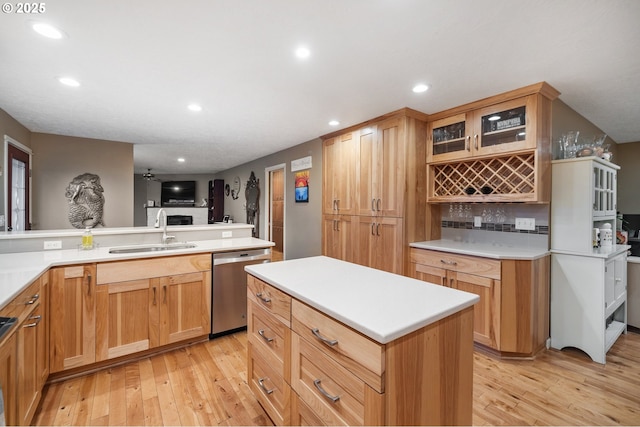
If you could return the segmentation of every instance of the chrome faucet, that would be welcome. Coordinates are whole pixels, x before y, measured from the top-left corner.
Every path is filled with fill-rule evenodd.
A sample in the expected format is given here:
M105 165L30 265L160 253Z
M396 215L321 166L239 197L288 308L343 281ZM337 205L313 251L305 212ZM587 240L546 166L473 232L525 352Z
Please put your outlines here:
M166 211L162 208L160 208L157 214L156 219L154 226L155 228L159 228L160 226L160 222L162 215L164 218L163 233L162 240L162 244L167 244L169 240L175 239L175 236L167 235L167 225L168 221Z

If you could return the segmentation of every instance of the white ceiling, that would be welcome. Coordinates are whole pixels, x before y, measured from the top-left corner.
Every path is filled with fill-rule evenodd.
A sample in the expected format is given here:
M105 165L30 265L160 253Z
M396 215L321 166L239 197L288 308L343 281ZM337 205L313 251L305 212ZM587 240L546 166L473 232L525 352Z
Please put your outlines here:
M562 92L560 98L620 143L640 141L640 1L634 0L148 0L46 0L46 11L39 15L4 13L0 16L0 107L31 131L134 143L135 172L152 168L155 173L214 173L298 144L336 130L327 124L330 119L340 120L340 129L406 106L428 114L544 80ZM60 27L69 36L60 40L45 39L31 30L28 20L42 20ZM82 82L79 88L62 87L55 78L69 74ZM303 62L292 53L301 44L308 46L312 55ZM410 88L420 81L433 86L427 93L415 94ZM196 114L185 108L191 102L201 103L204 110ZM182 155L186 163L175 162Z

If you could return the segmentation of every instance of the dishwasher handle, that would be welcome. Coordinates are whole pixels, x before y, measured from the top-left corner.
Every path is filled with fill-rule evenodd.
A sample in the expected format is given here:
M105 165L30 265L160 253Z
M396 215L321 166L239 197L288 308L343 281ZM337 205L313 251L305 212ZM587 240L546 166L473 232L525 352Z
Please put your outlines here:
M256 250L232 252L228 252L217 254L213 253L213 266L232 263L247 262L256 263L255 261L269 262L271 258L271 254L270 249L256 251Z

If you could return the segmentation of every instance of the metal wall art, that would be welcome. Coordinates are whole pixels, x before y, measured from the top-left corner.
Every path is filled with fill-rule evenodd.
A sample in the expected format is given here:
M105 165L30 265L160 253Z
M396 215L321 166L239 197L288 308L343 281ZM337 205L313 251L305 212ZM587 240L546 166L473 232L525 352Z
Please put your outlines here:
M249 181L247 181L245 192L246 200L247 224L255 225L252 231L253 237L259 236L258 229L258 223L257 219L259 210L259 195L260 197L259 183L253 171L252 171L250 175Z
M68 200L69 206L68 218L72 226L76 228L96 227L98 225L104 226L103 215L104 204L105 200L103 194L104 190L100 183L100 176L89 173L84 173L74 178L69 184L65 192L65 196Z

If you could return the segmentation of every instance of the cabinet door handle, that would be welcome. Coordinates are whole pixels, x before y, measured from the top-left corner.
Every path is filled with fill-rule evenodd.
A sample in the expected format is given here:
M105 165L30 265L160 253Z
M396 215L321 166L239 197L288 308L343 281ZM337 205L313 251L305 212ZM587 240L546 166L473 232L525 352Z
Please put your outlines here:
M457 262L455 261L449 261L442 259L441 258L440 262L446 265L457 265Z
M371 204L371 209L374 213L376 211L375 200L376 199L372 199Z
M163 288L163 303L166 304L167 302L167 285L164 285Z
M376 206L376 210L379 211L381 210L381 199L377 199Z
M29 301L25 302L25 305L33 305L39 298L39 294L34 294Z
M339 211L339 203L340 199L335 199L336 207L336 211Z
M321 380L319 379L315 379L314 381L314 385L320 393L328 399L335 403L336 402L341 398L338 396L332 396L321 387Z
M335 220L336 226L336 231L340 232L338 231L340 231L339 226L340 223L339 220Z
M454 278L450 278L450 285L448 286L453 287L454 287Z
M267 395L272 394L275 389L270 389L266 388L264 384L264 380L268 379L268 377L263 377L258 380L259 385Z
M332 204L333 202L333 209L334 211L337 210L336 201L336 199L333 199Z
M324 337L319 333L319 329L317 328L312 328L311 331L315 337L324 343L330 346L334 346L338 344L338 340L332 340Z
M441 279L441 285L446 287L446 278L444 275Z
M471 137L469 136L467 136L466 139L466 151L471 151L471 147L470 142Z
M371 226L371 235L374 235L375 237L374 226L375 228L375 223L372 223Z
M157 305L156 295L157 291L155 286L151 289L153 289L153 305Z
M40 315L35 315L37 316L33 316L29 317L29 320L35 320L34 322L27 324L24 325L23 328L30 328L34 327L38 325L42 319L42 316Z
M269 343L273 341L274 339L275 338L270 338L265 336L265 331L262 329L261 328L258 332L258 333L265 341Z
M266 304L271 302L271 300L269 297L263 296L263 293L261 292L257 293L256 292L256 297L260 299L262 302Z
M376 235L379 236L380 236L379 229L380 224L378 222L376 225Z
M89 272L89 274L87 274L87 285L88 291L87 295L91 296L91 288L92 276Z
M474 146L475 150L478 150L478 136L479 138L478 134L475 134L474 137Z

